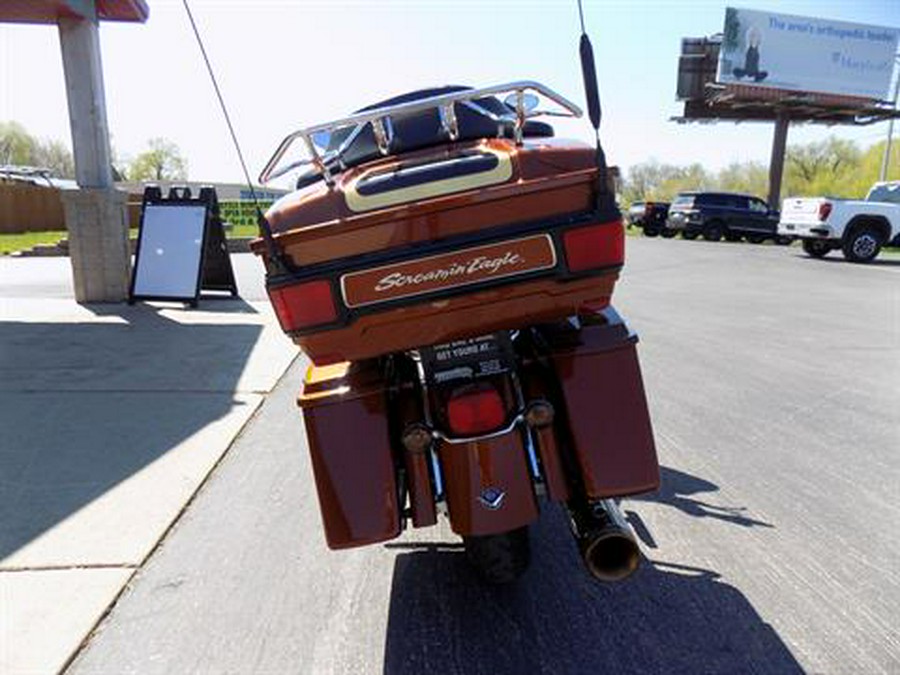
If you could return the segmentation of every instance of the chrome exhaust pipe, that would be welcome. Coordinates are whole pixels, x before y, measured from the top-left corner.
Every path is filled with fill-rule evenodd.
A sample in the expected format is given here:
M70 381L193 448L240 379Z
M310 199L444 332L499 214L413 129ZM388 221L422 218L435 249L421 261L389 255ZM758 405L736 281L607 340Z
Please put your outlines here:
M641 559L641 552L634 534L617 504L611 498L589 503L586 507L571 510L574 533L585 564L592 576L601 581L608 582L622 581L631 575L639 566Z

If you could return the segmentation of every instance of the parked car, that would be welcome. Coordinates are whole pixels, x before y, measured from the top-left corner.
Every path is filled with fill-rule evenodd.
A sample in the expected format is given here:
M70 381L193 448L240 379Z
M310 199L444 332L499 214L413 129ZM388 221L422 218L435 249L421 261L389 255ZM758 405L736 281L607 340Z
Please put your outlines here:
M845 258L850 261L863 263L873 260L884 245L900 245L900 181L875 183L864 200L848 200L823 197L807 198L793 198L785 200L778 228L779 233L800 238L805 252L810 256L820 258L826 255L832 250L841 249Z
M764 201L752 195L718 192L685 192L679 194L670 207L667 220L667 228L681 232L684 238L693 239L700 235L709 241L718 241L723 238L732 241L738 241L743 237L754 244L773 238L778 244L789 244L793 239L788 236L778 236L777 231L779 212L768 208Z
M627 212L629 224L643 229L645 236L654 237L658 235L668 238L675 236L675 232L665 226L670 204L666 202L647 202L633 202Z

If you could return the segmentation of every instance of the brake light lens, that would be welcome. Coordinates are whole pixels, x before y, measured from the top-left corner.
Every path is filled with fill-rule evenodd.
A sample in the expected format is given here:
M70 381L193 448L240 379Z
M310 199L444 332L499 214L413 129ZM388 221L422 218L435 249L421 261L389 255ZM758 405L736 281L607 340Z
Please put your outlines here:
M571 229L562 234L568 268L571 272L576 272L624 264L624 231L621 221L616 221Z
M318 280L280 287L268 290L269 297L283 330L289 332L335 321L338 316L329 280Z
M452 395L447 406L448 421L451 429L456 435L469 436L484 433L495 430L502 425L506 417L506 413L500 393L493 386L488 385L475 388L467 388L459 390Z
M831 213L833 206L830 202L822 202L819 206L818 213L818 217L820 221L825 221Z

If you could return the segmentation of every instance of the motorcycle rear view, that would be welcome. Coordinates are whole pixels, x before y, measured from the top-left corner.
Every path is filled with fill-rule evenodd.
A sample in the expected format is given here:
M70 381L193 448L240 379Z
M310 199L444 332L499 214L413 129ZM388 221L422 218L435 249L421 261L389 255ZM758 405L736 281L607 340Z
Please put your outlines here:
M414 92L370 106L346 118L300 130L283 140L260 180L302 167L296 191L276 202L260 222L262 237L252 245L267 267L267 291L283 328L311 359L300 398L328 547L339 550L393 539L407 527L428 527L446 515L453 531L462 537L470 560L489 583L512 582L527 568L529 559L528 525L539 517L542 502L563 503L587 569L597 580L614 581L627 577L639 566L640 550L616 499L656 489L660 477L636 347L637 339L609 303L624 260L624 233L601 146L556 139L551 125L533 119L543 114L581 116L580 108L541 83L525 81L478 89L451 87ZM601 118L590 43L582 33L581 54L591 121L597 130ZM285 165L291 145L301 140L307 157Z

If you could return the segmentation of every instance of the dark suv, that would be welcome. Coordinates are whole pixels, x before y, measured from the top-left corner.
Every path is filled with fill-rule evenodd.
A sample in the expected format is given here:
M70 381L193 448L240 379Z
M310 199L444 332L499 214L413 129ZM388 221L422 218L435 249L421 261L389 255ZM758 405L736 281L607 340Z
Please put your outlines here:
M780 212L768 208L766 203L755 196L720 192L685 192L679 194L670 207L667 220L667 228L681 232L684 238L693 239L700 235L710 242L725 238L730 241L738 241L743 237L753 243L760 243L767 239L775 239L777 243L786 244L791 242L790 237L777 237L777 227Z
M643 229L645 235L652 237L661 234L665 237L671 237L678 233L666 228L666 222L669 206L669 202L633 202L627 213L629 224Z

